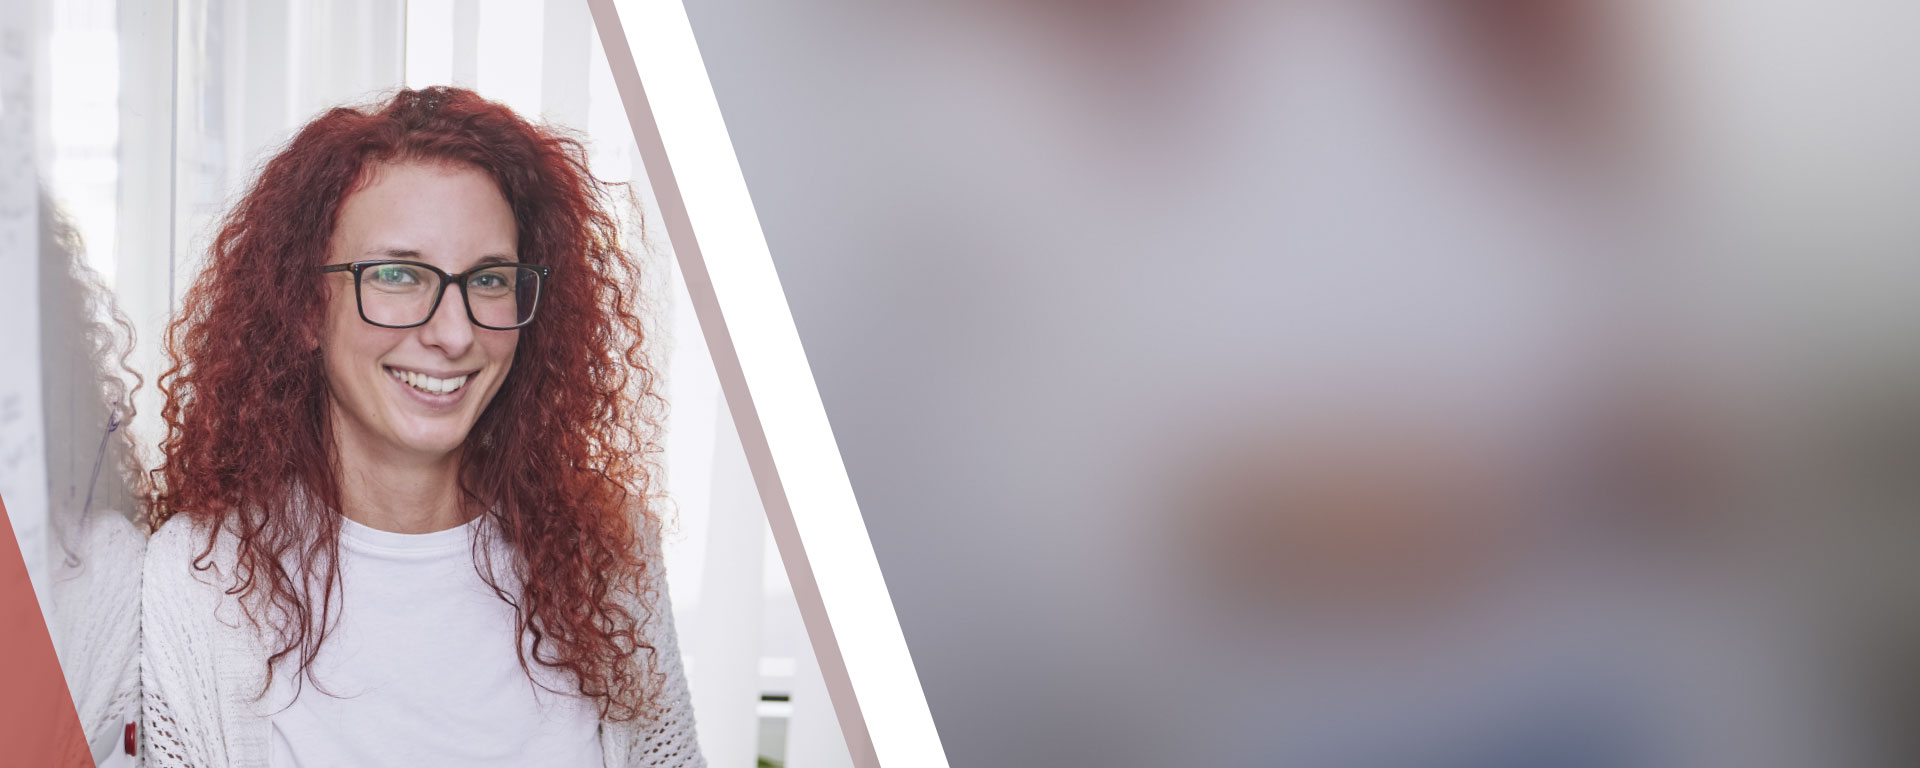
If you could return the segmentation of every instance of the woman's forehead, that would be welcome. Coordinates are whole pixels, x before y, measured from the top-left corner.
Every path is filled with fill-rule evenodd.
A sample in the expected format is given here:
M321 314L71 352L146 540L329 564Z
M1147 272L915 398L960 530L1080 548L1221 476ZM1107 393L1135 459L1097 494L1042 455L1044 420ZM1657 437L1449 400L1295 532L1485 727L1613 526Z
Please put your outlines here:
M441 163L380 163L344 201L332 242L335 260L400 258L423 261L454 270L487 257L514 259L517 249L517 229L513 212L490 175L470 166Z

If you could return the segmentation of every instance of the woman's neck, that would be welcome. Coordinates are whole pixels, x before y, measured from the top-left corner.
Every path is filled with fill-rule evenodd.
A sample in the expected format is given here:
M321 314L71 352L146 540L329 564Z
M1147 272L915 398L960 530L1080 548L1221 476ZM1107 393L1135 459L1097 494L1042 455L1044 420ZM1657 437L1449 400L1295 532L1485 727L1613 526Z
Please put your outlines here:
M336 443L342 513L349 519L378 530L409 534L428 533L456 527L470 521L478 512L464 497L458 482L460 459L458 452L439 457L389 456L365 449L350 437L341 434Z
M343 460L341 483L342 512L349 519L375 529L399 533L427 533L458 527L474 517L457 488L457 466L449 466L446 472L380 466L355 468Z

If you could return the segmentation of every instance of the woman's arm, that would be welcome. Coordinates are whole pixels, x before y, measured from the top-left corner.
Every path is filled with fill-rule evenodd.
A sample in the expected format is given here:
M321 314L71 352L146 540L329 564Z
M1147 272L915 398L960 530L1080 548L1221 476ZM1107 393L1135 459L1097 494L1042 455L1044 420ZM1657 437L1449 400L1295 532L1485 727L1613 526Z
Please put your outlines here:
M698 744L691 698L682 667L657 529L649 526L644 529L644 549L646 553L649 594L645 596L651 609L642 628L645 641L655 649L654 665L661 687L657 701L659 706L653 717L620 728L631 738L624 745L627 754L608 753L607 766L625 768L703 768L707 765Z
M139 716L139 604L146 535L143 526L114 511L97 511L72 523L75 538L67 558L55 557L51 590L52 636L71 690L73 703L96 761L122 749L125 725Z
M201 580L211 575L193 570L192 561L204 545L204 534L188 520L177 518L164 525L150 540L145 562L141 607L142 632L141 667L142 701L141 725L146 764L154 768L214 768L228 765L220 729L215 621L214 613L222 591Z

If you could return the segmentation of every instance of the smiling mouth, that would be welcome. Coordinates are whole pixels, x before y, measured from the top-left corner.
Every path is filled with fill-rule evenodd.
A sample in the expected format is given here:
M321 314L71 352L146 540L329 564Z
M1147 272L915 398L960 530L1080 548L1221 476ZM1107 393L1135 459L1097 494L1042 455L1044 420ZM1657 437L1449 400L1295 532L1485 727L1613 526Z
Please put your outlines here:
M424 393L435 395L446 395L460 390L470 378L472 374L464 374L449 378L440 378L417 372L389 367L385 368L391 378Z

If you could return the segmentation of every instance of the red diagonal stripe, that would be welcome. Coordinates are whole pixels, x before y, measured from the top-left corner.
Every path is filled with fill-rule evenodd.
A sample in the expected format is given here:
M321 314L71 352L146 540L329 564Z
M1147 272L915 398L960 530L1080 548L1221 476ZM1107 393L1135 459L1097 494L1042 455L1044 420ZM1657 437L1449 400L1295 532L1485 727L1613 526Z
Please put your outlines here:
M0 744L9 765L87 768L93 764L72 700L5 509L4 499L0 504L0 599Z

